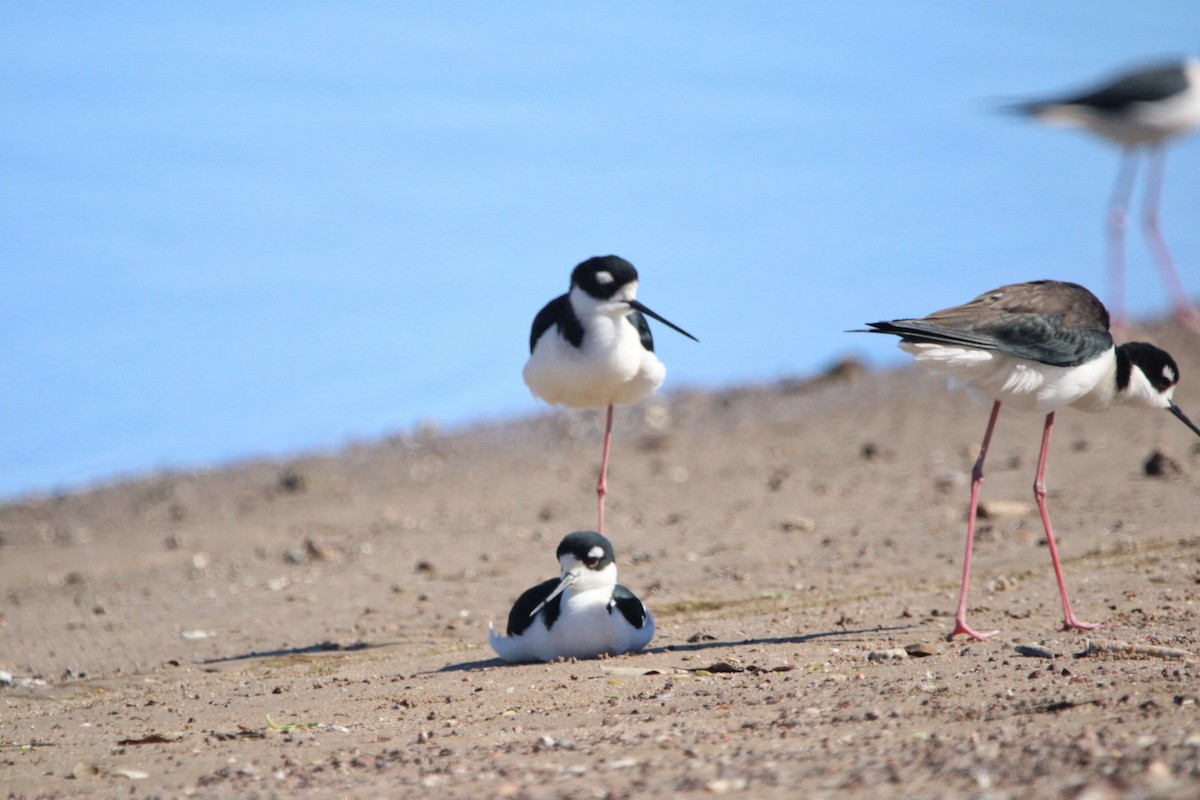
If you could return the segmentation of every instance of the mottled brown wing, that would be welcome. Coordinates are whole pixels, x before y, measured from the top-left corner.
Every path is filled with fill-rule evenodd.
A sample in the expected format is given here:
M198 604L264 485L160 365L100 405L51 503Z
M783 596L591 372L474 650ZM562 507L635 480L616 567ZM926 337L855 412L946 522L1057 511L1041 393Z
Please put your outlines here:
M941 310L921 319L934 326L955 330L969 329L984 331L1003 325L1020 315L1039 315L1045 317L1059 317L1062 329L1087 330L1107 333L1109 329L1109 316L1104 306L1094 294L1084 287L1074 283L1048 280L1042 280L1002 286L984 293L965 304Z
M942 310L920 319L906 319L868 324L873 331L901 336L905 341L932 343L996 351L1012 356L1054 366L1074 366L1091 360L1112 346L1107 312L1091 292L1077 284L1053 281L1037 281L999 287L981 295L966 304Z

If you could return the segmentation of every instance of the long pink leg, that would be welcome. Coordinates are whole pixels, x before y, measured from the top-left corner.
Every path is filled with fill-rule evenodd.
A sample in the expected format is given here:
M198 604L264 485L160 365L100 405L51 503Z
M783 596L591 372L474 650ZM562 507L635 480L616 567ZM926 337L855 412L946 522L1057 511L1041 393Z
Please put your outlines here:
M1122 151L1121 161L1109 206L1107 226L1108 230L1108 256L1110 276L1110 300L1109 304L1112 309L1112 327L1122 331L1125 327L1124 288L1125 234L1128 207L1137 170L1137 151L1132 148L1127 148Z
M1159 227L1159 210L1163 179L1165 156L1164 148L1160 145L1150 150L1150 162L1147 175L1143 226L1173 305L1176 318L1182 324L1194 331L1200 331L1200 316L1189 300Z
M958 606L955 621L955 628L947 638L952 639L959 634L964 634L981 641L995 635L998 631L977 632L966 625L967 598L970 562L972 552L978 501L981 486L984 478L983 467L993 430L1000 408L1000 401L995 401L981 446L981 450L973 469L972 476L966 545Z
M1050 438L1055 412L1051 412L1046 417L1036 476L1033 489L1043 524L1061 596L1064 614L1064 624L1062 630L1079 629L1089 630L1098 627L1098 623L1083 622L1075 617L1070 606L1046 504L1045 469L1048 455Z
M598 506L598 531L602 536L604 532L604 503L607 492L607 474L614 415L614 404L609 404L607 410L607 419L601 467L597 486Z

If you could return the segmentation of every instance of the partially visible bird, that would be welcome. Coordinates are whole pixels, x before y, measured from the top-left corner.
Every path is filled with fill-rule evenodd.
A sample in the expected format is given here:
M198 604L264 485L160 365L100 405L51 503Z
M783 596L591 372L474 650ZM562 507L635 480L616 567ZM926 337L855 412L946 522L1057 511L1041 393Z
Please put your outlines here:
M918 364L958 380L994 399L992 410L972 474L965 553L955 627L948 638L963 634L982 640L997 633L972 630L966 623L968 582L978 500L989 443L1002 401L1022 410L1046 414L1034 490L1062 600L1065 629L1090 629L1097 625L1079 620L1071 609L1046 504L1045 471L1055 410L1068 406L1087 411L1101 411L1117 404L1168 410L1199 436L1200 430L1177 406L1172 397L1180 376L1177 365L1168 353L1150 344L1135 342L1114 347L1106 308L1088 289L1073 283L1043 280L1002 286L982 294L966 304L941 310L922 318L869 323L870 332L901 336L899 347L914 356Z
M649 611L633 593L618 583L614 552L611 543L596 531L583 531L568 534L559 545L556 554L561 567L561 575L530 588L519 597L510 612L506 636L497 635L489 623L489 644L502 659L509 662L550 661L560 658L591 658L606 654L615 655L644 648L654 636L654 621Z
M1083 128L1122 147L1123 154L1108 213L1108 249L1114 324L1124 326L1124 294L1125 226L1140 151L1147 151L1149 164L1145 187L1143 222L1144 229L1180 322L1195 330L1200 330L1200 317L1185 292L1159 226L1159 209L1164 167L1164 143L1173 138L1200 129L1200 59L1187 59L1148 66L1123 73L1087 91L1018 104L1012 110L1049 123Z
M623 258L611 255L591 258L573 268L569 291L546 304L534 318L530 339L531 354L523 370L523 378L533 394L546 402L576 408L607 408L607 421L597 490L600 534L604 533L604 502L607 491L607 473L615 404L634 404L651 395L663 382L666 370L654 353L654 343L646 317L653 318L693 340L697 339L637 301L638 273L634 266Z

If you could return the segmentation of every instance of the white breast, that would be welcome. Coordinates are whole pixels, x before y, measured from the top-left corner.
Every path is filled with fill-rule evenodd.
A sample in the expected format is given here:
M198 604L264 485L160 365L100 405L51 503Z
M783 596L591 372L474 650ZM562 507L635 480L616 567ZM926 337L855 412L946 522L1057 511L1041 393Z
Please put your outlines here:
M551 404L580 408L606 406L612 403L629 404L639 402L654 392L663 382L667 370L653 353L643 347L636 329L625 317L597 316L588 319L582 347L576 348L562 338L555 328L548 330L538 341L523 371L524 380L534 395Z

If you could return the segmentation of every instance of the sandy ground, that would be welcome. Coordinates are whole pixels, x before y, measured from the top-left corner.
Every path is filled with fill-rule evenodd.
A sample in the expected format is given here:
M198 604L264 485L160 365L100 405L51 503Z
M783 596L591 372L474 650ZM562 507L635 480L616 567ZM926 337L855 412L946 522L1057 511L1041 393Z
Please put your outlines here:
M653 608L659 635L642 654L590 661L510 666L493 659L485 633L524 588L556 574L554 549L563 534L594 526L594 487L602 420L598 413L560 412L448 434L429 432L286 463L256 463L208 473L160 475L66 496L32 498L0 508L0 786L9 797L681 797L726 794L759 797L1200 797L1200 668L1195 655L1106 653L1076 658L1088 639L1200 651L1200 442L1165 412L1059 413L1049 473L1050 500L1075 611L1108 626L1096 633L1058 632L1062 612L1030 487L1042 420L1002 412L990 457L984 501L1009 501L981 524L970 619L1002 632L989 642L947 641L957 594L969 473L988 407L916 370L871 374L848 364L819 379L712 393L675 392L618 413L607 520L623 581ZM1195 338L1163 323L1147 332L1178 358L1185 377L1176 400L1200 419L1200 355ZM920 644L929 655L870 658ZM1021 654L1025 643L1044 647L1052 657Z

